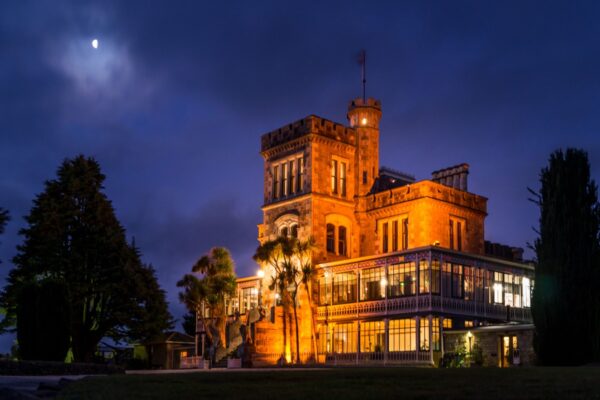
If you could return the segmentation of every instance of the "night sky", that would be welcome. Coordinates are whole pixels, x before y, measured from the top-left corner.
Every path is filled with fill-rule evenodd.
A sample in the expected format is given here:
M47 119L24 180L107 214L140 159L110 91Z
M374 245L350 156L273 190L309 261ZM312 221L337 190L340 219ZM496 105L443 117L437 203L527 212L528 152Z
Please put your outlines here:
M347 101L360 95L360 71L356 61L360 49L367 49L367 94L382 100L380 163L427 180L433 170L464 162L471 164L470 191L489 197L486 239L523 247L534 239L538 212L528 200L527 187L538 188L538 174L553 149L575 145L588 151L595 179L600 177L600 2L409 2L270 2L130 1L75 2L7 0L0 3L0 206L8 209L13 217L0 241L0 279L4 282L20 239L17 234L36 194L42 192L44 180L53 179L61 160L81 153L98 159L106 176L106 192L128 234L141 247L144 261L155 266L176 318L184 312L177 299L176 281L212 246L224 245L233 252L239 276L253 274L257 267L250 258L256 247L257 224L262 220L262 159L259 154L260 135L313 113L345 124ZM0 351L7 352L13 337L0 337ZM90 45L93 38L100 40L98 50Z

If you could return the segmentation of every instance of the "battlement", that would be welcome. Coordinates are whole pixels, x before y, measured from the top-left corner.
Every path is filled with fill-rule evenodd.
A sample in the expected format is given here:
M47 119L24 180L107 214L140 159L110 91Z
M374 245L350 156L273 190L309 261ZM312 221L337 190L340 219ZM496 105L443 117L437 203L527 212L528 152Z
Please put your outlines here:
M302 119L265 134L261 138L261 153L272 148L299 138L309 134L314 134L326 137L349 144L355 145L356 137L356 133L354 129L327 119L319 117L314 115L310 115Z
M367 98L366 101L362 98L357 98L350 101L348 109L349 111L358 108L370 107L379 110L381 110L381 101L371 98Z

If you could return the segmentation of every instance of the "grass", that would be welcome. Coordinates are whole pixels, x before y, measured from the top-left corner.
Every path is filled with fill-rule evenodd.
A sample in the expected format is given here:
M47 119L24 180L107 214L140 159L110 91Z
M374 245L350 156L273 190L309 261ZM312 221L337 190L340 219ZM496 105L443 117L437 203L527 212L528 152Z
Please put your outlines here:
M476 369L376 368L342 368L338 369L270 371L262 370L223 372L214 371L182 374L154 375L130 375L91 377L72 383L59 395L58 399L213 399L217 400L232 399L291 400L295 399L342 400L379 398L384 399L515 399L600 399L600 367L560 368Z

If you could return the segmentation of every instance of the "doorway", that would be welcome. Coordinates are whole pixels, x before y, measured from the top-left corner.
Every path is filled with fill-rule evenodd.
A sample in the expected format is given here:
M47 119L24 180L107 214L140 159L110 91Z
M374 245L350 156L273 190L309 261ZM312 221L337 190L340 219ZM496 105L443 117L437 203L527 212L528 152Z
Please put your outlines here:
M500 351L499 366L505 368L510 366L514 364L520 364L520 357L518 347L518 339L516 335L504 335L499 338L500 342Z

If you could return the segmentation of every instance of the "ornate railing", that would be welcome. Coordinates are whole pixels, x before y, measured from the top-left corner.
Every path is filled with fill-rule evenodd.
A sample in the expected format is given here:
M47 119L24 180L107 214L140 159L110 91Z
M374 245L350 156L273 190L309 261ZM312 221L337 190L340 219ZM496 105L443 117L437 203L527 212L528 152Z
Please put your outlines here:
M426 296L416 296L357 302L330 306L318 306L318 321L345 319L352 317L360 317L383 316L412 313L425 311L457 314L475 318L517 321L522 322L532 322L530 308L517 308L494 304L490 304L473 301L425 295Z
M430 352L412 351L405 351L401 352L391 352L387 353L381 352L338 353L327 354L325 358L325 363L328 365L367 365L371 364L375 365L404 364L412 365L416 364L431 365L432 361Z

